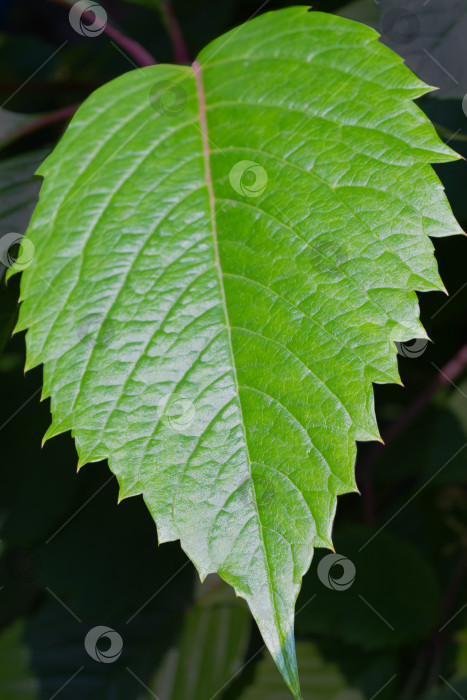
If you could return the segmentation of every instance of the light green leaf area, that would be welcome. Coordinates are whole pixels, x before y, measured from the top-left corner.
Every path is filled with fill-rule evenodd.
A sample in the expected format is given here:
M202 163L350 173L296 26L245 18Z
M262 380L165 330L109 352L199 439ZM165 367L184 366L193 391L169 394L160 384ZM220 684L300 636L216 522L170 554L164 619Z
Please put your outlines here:
M31 668L31 656L27 647L23 640L25 625L22 620L16 622L0 634L0 688L2 700L38 700L40 693L40 684Z
M155 696L161 700L211 700L222 696L223 692L236 677L244 666L243 661L248 644L251 622L251 618L244 602L234 596L233 591L224 583L213 576L213 582L208 579L199 589L195 604L187 612L178 644L169 650L149 685L147 700L151 700ZM209 586L209 592L204 591Z
M439 140L432 126L411 101L428 90L369 28L347 20L297 7L261 16L211 43L191 67L160 65L128 73L95 92L78 111L59 145L40 170L45 180L29 233L37 254L23 276L18 330L27 330L28 368L44 363L44 396L51 398L53 423L46 437L72 430L82 464L107 458L120 483L122 498L142 493L157 525L160 542L178 539L203 576L216 571L246 599L276 663L296 698L300 695L294 647L294 604L315 547L329 547L337 496L354 490L355 441L377 439L372 382L399 382L394 342L424 336L415 292L442 289L429 237L460 233L430 163L454 160L457 156Z

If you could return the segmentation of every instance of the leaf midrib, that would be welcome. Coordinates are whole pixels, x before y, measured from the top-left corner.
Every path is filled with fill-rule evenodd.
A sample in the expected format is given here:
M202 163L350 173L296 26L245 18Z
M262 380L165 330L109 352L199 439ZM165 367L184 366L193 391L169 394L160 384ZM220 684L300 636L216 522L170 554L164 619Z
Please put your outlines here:
M232 342L231 329L224 286L222 268L220 262L216 219L215 214L215 202L210 159L210 152L206 112L206 98L201 74L202 70L200 63L196 59L192 65L194 73L199 106L199 113L207 186L209 198L211 224L214 246L214 261L218 274L222 304L226 323L229 350L241 420L241 424L247 457L253 493L253 502L257 517L257 521L261 536L261 543L268 574L267 582L272 604L277 633L281 641L281 648L285 649L287 642L283 634L278 616L267 549L265 543L263 524L259 513L251 458L247 440L245 424L240 396L239 385ZM287 668L290 680L294 679L293 669ZM288 661L287 654L283 653L283 657L286 667L288 667Z

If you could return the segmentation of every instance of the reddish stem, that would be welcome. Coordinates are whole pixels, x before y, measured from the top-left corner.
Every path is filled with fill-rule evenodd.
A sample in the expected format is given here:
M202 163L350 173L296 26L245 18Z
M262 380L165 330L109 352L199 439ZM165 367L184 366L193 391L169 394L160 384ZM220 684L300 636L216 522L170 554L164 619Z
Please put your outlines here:
M110 37L126 51L131 56L132 56L139 65L144 67L154 65L156 64L156 60L142 45L126 36L113 26L107 23L104 32Z
M126 36L119 30L107 22L103 31L124 49L129 55L133 57L138 64L144 67L156 64L156 60L142 45ZM92 10L83 13L83 18L91 24L95 21L95 16ZM67 0L50 0L50 1L64 6L69 9L70 6Z
M461 588L465 576L467 572L467 550L462 550L454 569L443 598L441 610L435 630L425 642L418 655L411 675L404 690L401 695L401 700L412 698L423 676L427 679L425 689L427 693L435 683L438 677L443 657L444 647L448 634L444 629L449 623L449 615ZM426 670L426 665L430 662L432 656L430 667Z
M29 134L48 126L71 118L80 106L80 104L75 104L52 112L39 117L30 123L14 131L8 139L8 143L9 143Z
M185 41L178 21L174 13L170 0L163 0L162 5L163 12L166 19L169 35L171 39L174 52L174 56L177 63L190 63L190 57Z

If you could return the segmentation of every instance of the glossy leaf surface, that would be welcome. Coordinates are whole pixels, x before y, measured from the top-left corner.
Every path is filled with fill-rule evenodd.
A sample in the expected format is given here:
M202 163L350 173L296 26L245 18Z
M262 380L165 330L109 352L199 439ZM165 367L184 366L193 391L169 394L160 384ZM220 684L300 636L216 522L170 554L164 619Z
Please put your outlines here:
M259 17L208 45L191 67L162 65L131 72L95 92L78 111L58 147L40 170L45 184L28 234L35 247L35 259L23 273L19 330L27 330L28 368L44 363L44 395L51 398L53 421L47 437L72 429L82 464L107 458L121 485L121 498L142 493L156 522L160 541L178 539L203 576L216 571L248 602L273 657L295 697L300 697L293 633L294 604L315 547L329 547L337 496L356 489L354 474L356 441L378 438L371 382L399 382L394 342L423 336L415 291L443 290L428 236L445 236L460 232L429 163L456 159L412 101L428 90L366 26L297 7Z

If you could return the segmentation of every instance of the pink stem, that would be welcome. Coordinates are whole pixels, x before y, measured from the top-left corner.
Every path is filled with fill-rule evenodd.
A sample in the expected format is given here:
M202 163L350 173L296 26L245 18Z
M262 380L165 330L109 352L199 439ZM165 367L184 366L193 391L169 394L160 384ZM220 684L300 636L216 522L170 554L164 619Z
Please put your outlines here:
M156 64L156 60L142 45L126 36L113 26L107 23L103 31L109 36L126 51L129 55L133 57L138 64L144 67ZM83 12L83 17L91 24L95 21L95 14L91 11ZM50 1L64 6L69 8L69 4L64 0L50 0Z
M168 26L168 30L172 43L176 62L181 64L190 62L190 56L178 21L173 11L170 0L163 0L162 5L163 10Z
M80 106L80 104L76 104L60 109L40 117L13 132L8 140L10 142L48 126L71 118Z
M156 60L142 45L126 36L117 29L109 24L107 24L104 31L110 37L126 51L131 56L132 56L139 65L144 67L154 65L156 64Z

